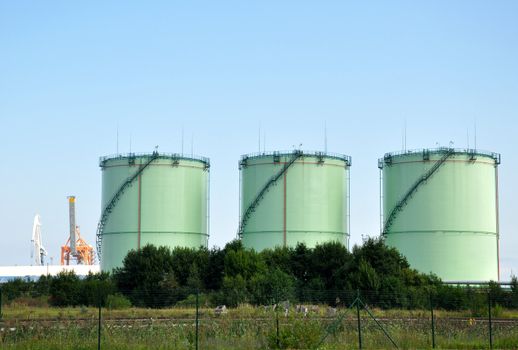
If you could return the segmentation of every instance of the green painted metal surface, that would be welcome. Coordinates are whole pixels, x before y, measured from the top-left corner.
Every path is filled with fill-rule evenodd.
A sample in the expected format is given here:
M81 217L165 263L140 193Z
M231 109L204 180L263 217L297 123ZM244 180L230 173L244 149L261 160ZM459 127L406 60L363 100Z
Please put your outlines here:
M253 211L243 227L241 236L244 246L258 251L279 246L295 247L298 242L304 243L309 247L313 247L320 243L337 241L347 246L349 235L348 219L349 207L349 176L350 158L346 156L304 152L299 156L294 152L278 152L243 156L240 162L241 188L240 201L241 225L243 215L265 185L280 172L285 164L297 158L268 189Z
M150 244L157 246L167 246L172 248L177 246L197 248L201 246L208 247L208 209L209 163L207 159L183 157L179 155L171 155L159 154L121 195L108 216L101 235L101 271L109 271L120 266L128 251ZM140 167L151 159L151 153L142 155L120 156L102 158L100 164L102 171L102 208L105 208L127 179L137 172Z
M433 273L446 281L486 281L499 279L498 252L498 210L497 167L500 162L499 154L441 148L443 149L414 151L397 154L388 154L378 162L382 172L382 190L383 216L386 221L394 207L407 196L406 202L395 214L389 226L385 220L382 229L387 244L396 248L407 258L411 266L424 273ZM442 159L446 160L424 181L418 181ZM420 183L413 192L408 192L416 183ZM452 153L445 158L447 152Z

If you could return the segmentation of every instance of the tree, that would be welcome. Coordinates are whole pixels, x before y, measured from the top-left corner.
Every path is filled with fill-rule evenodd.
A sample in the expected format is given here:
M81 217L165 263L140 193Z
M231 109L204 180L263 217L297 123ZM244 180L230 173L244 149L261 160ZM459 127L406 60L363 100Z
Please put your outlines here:
M10 301L17 298L27 294L31 292L33 287L33 281L25 281L21 278L17 278L8 282L7 282L1 286L2 290L2 294L5 301Z
M260 254L257 253L253 250L246 250L243 249L239 250L231 250L227 251L224 261L224 275L227 277L234 277L238 275L242 276L245 280L249 280L254 274L266 271L266 266Z
M175 274L175 277L180 285L185 286L191 274L192 266L196 264L199 267L203 269L207 264L208 261L207 250L203 248L197 249L181 247L177 247L173 249L170 256L172 268ZM203 258L200 257L203 255Z
M517 308L518 308L518 279L517 277L513 275L511 278L511 297L512 307Z
M249 302L250 300L250 296L247 287L247 281L239 274L235 276L225 276L223 280L222 290L223 294L222 300L224 304L231 306L236 306L242 303Z
M410 267L405 257L404 257L394 248L386 246L382 238L370 238L364 242L362 246L356 246L352 249L356 267L360 265L359 264L362 259L369 263L376 271L379 275L399 275L402 269L408 268Z
M294 250L291 253L290 261L291 273L295 276L299 283L303 285L311 279L312 267L312 253L310 249L306 247L306 245L302 243L298 243Z
M252 297L252 302L255 304L265 305L278 303L287 300L293 300L295 296L295 280L293 276L286 273L278 268L274 268L266 272L256 274L251 279L249 285L249 290Z
M274 249L265 249L260 253L268 269L278 269L286 273L290 274L292 273L291 262L293 254L293 249L288 247L277 247Z
M58 307L79 305L80 281L73 271L68 272L63 272L59 273L56 277L52 278L49 289L50 293L50 297L49 301L52 306L60 306Z
M169 300L171 291L168 282L172 273L176 279L174 274L173 263L171 252L167 247L155 247L151 245L147 245L138 251L133 250L129 252L123 261L123 267L114 270L113 277L119 291L130 299L133 305L139 305L151 307L157 307L164 306L162 300Z
M212 248L208 253L208 263L206 268L201 272L203 280L204 285L207 290L214 290L212 291L220 290L223 282L224 272L224 268L225 252L218 248Z
M343 279L339 279L338 276L342 278L346 277L343 272L348 271L352 263L352 257L344 245L338 242L328 242L317 246L311 251L310 268L310 274L311 278L321 277L326 289L334 291L343 288L346 283Z

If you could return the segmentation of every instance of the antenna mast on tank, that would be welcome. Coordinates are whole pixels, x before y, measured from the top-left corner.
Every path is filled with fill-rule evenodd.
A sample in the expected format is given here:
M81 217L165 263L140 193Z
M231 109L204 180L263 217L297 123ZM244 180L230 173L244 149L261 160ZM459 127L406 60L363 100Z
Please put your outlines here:
M474 148L476 151L477 147L477 124L475 119L474 126Z
M404 120L404 124L402 130L402 140L401 138L402 144L402 149L405 153L407 149L407 126L406 117Z
M260 154L261 150L261 125L259 122L258 137L258 151Z
M119 153L119 126L117 122L116 135L116 152L118 156Z
M401 148L403 152L404 150L404 128L402 128L401 133L402 131L401 138Z
M324 123L324 150L327 155L327 126L325 121Z
M405 117L404 122L404 149L406 152L407 148L407 122Z

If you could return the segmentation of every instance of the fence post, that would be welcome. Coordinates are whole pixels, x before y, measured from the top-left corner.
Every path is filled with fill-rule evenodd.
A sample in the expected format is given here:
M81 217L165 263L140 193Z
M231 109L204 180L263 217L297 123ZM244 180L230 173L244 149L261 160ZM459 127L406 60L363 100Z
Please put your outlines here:
M279 319L277 307L275 308L276 322L276 340L277 348L280 348L280 342L279 325Z
M195 340L195 349L198 350L199 331L199 290L196 290L196 316L195 325L196 329Z
M101 286L100 283L97 287L97 295L99 307L99 314L97 326L97 350L101 350L101 335L102 315L102 309L101 290Z
M432 342L432 348L434 348L436 347L435 338L435 326L434 313L434 309L432 297L432 295L430 292L429 299L430 303L431 321Z
M3 316L2 309L3 297L2 292L2 288L0 285L0 319L1 321Z
M490 349L493 349L493 343L492 324L492 312L491 297L491 293L489 290L488 295L488 317L489 335L489 341Z
M101 331L102 319L101 321L102 313L102 307L100 295L100 291L99 293L98 310L98 347L97 345L98 350L102 349L101 348Z
M360 293L358 289L357 292L357 297L355 302L356 304L357 317L358 335L358 339L359 349L361 350L362 348L362 341L361 328L360 309Z

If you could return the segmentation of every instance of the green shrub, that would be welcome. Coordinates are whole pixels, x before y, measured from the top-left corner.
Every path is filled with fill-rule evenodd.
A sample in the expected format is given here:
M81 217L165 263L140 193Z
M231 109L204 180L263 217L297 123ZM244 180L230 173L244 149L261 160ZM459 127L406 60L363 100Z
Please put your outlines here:
M294 319L289 322L288 325L283 325L279 327L279 335L277 338L277 329L273 328L269 334L267 339L268 347L274 349L313 349L318 345L324 334L324 330L319 322L315 320L301 319Z
M502 306L496 303L492 309L492 317L493 317L497 318L502 316L504 310Z
M0 286L2 293L3 302L5 303L21 297L27 295L31 290L34 283L30 281L26 281L20 278L15 278L17 279L12 280L1 285Z
M32 296L22 296L15 299L10 302L11 306L17 306L38 307L48 307L49 305L49 297L47 296L38 296L40 297Z
M177 302L175 306L182 307L195 307L196 305L196 294L189 294L185 299L178 302ZM200 293L198 297L198 303L199 307L209 307L213 305L213 303L210 295L204 293Z
M111 295L108 295L106 299L106 305L108 309L113 310L130 308L132 306L130 300L120 294L115 294Z

